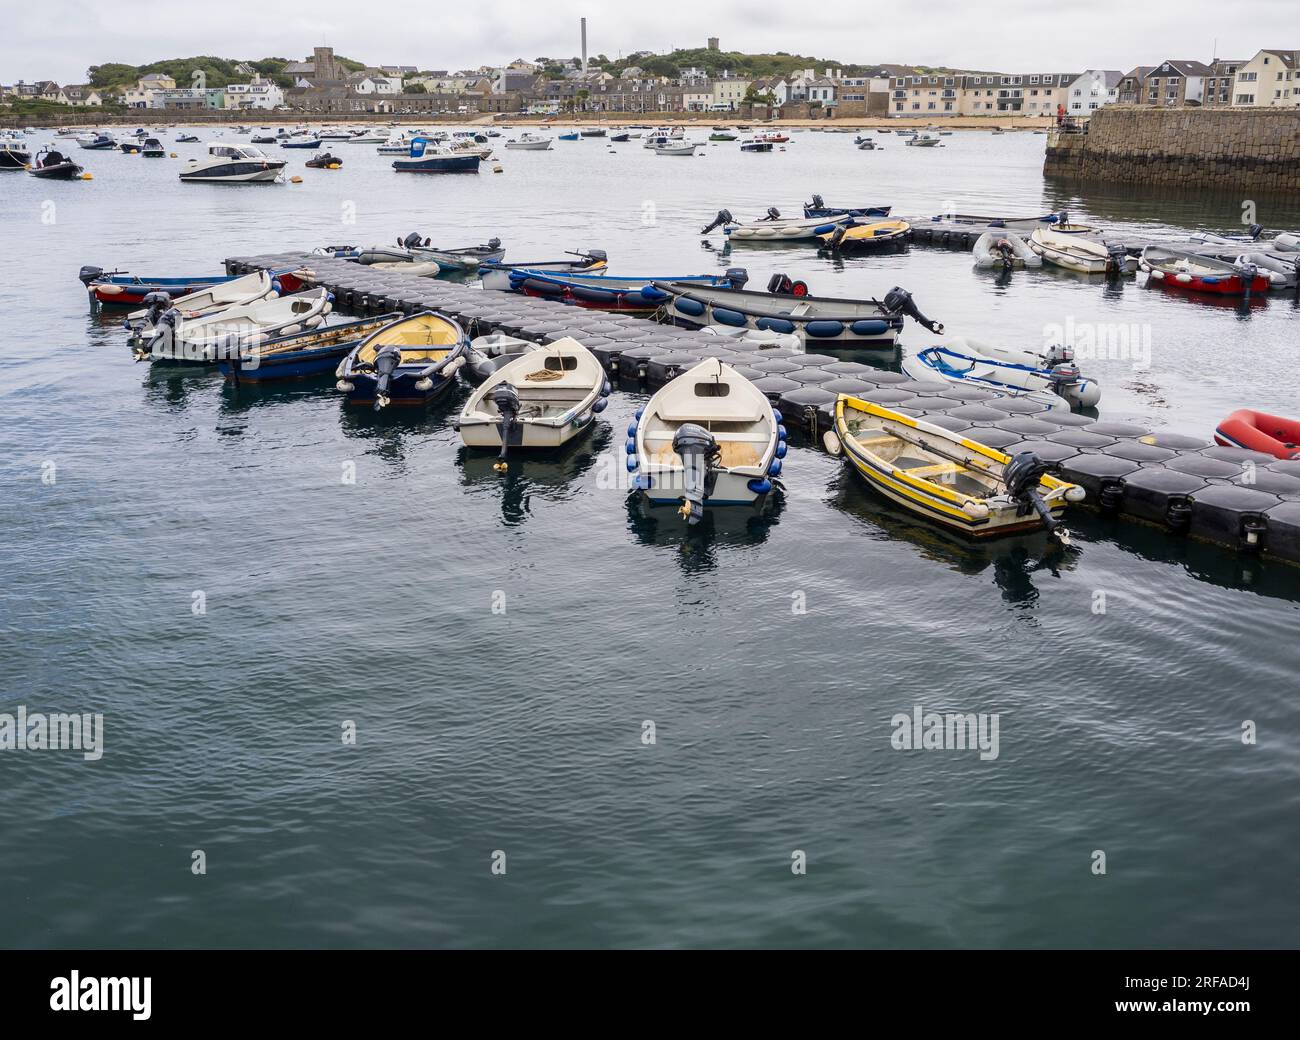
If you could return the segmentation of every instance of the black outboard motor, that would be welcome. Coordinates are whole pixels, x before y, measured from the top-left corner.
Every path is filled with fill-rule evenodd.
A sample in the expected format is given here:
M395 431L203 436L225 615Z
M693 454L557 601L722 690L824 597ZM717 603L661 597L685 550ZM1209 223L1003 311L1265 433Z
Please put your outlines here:
M1258 268L1254 263L1246 261L1238 264L1237 266L1243 280L1244 290L1243 303L1248 303L1252 293L1252 286L1259 273Z
M491 397L500 417L498 428L500 434L501 446L498 460L494 465L495 471L504 472L507 468L507 457L509 444L513 431L517 425L517 419L521 404L517 389L508 382L503 382L493 389Z
M585 251L584 255L592 261L608 261L608 256L607 251L600 249L591 249Z
M487 250L494 251L500 248L501 244L501 240L497 237L493 236L487 243Z
M900 287L894 287L885 296L882 302L884 309L892 314L899 314L911 318L928 330L936 334L942 334L944 330L944 325L932 321L923 315L916 306L910 293Z
M714 229L735 222L732 215L727 209L722 209L718 213L713 222L706 226L701 230L701 234L705 235Z
M825 208L823 198L818 194L813 194L809 206L810 209L820 210Z
M1009 240L1002 238L995 241L994 248L1000 256L1003 266L1008 267L1012 267L1014 263L1014 254Z
M776 207L772 206L767 208L766 216L759 219L767 221L777 221L781 219L781 213Z
M839 249L848 228L854 225L851 222L838 224L832 232L827 244L827 248L834 250Z
M390 404L389 388L395 371L401 362L401 350L395 346L389 346L381 350L374 359L373 366L377 378L376 387L376 396L373 408L377 412Z
M1032 511L1038 514L1050 534L1068 546L1070 539L1069 531L1052 517L1050 509L1038 493L1039 481L1050 469L1049 464L1031 451L1023 451L1014 455L1004 468L1003 477L1008 495L1018 504L1018 515L1025 516Z
M784 273L779 272L772 275L767 286L767 293L777 295L789 295L792 291L793 283L789 276Z
M683 423L675 432L672 444L673 450L681 457L684 474L684 501L679 513L688 520L688 525L695 525L703 516L703 501L713 493L718 474L715 466L720 456L720 450L715 440L707 430L697 424Z
M1263 226L1259 224L1255 223L1250 225L1247 230L1250 237L1251 241L1257 241L1259 238L1263 230Z
M104 270L100 267L87 265L80 268L78 278L87 288L105 274Z
M422 244L422 236L416 232L408 234L404 239L399 237L398 245L409 250L410 249L418 247Z
M1122 274L1128 259L1127 249L1121 244L1107 243L1107 249L1108 257L1106 263L1106 274L1111 277Z
M156 326L164 314L171 307L171 295L164 291L154 291L145 295L141 301L146 311L146 315L142 323L142 327Z
M747 269L741 267L727 268L724 276L732 289L741 290L747 283L749 278Z

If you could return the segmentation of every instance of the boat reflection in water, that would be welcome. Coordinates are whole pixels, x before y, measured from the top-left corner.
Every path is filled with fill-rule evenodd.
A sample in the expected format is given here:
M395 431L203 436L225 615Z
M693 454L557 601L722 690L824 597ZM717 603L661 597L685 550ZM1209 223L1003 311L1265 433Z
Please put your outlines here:
M586 491L603 496L608 492L599 489L599 481L591 481L590 476L602 458L612 454L613 433L608 423L593 424L590 435L572 440L559 449L510 456L505 472L496 471L497 456L462 446L456 451L455 462L461 476L460 485L470 495L499 495L503 524L508 527L521 526L529 517L536 501L543 508L548 504L569 501Z
M783 490L778 483L760 507L734 506L723 509L706 509L698 524L688 525L674 505L652 506L639 491L628 493L626 504L629 530L640 545L675 549L678 563L687 574L695 574L715 570L726 550L745 550L765 543L772 528L779 524L784 508Z

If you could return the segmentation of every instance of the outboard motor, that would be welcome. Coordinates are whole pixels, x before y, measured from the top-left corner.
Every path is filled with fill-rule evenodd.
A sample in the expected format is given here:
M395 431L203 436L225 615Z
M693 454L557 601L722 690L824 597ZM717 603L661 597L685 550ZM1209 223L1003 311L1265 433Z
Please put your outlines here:
M1004 468L1003 476L1008 496L1018 504L1018 515L1024 516L1034 511L1041 518L1049 534L1057 538L1064 544L1069 544L1070 538L1068 530L1051 516L1051 511L1038 493L1039 481L1049 471L1050 465L1030 450L1015 454Z
M507 468L507 455L511 435L516 426L521 404L517 389L508 382L503 382L493 389L491 397L500 417L498 428L500 434L501 446L498 460L494 465L495 471L504 472Z
M376 387L376 396L373 408L377 412L390 404L390 397L388 392L394 372L401 362L401 350L395 346L389 346L381 350L374 359L373 366L377 378Z
M409 234L404 238L399 238L398 245L409 250L421 246L423 239L419 233L414 232Z
M712 494L717 480L716 464L720 456L720 450L715 440L707 430L696 424L683 422L674 435L672 449L681 457L684 474L684 500L680 512L690 525L698 523L703 516L704 500Z
M594 262L599 261L608 261L608 256L607 251L600 249L591 249L585 251L585 256Z
M492 251L499 249L501 245L501 240L497 237L492 237L487 244L487 248Z
M145 295L141 301L146 311L146 315L142 323L142 327L156 326L164 314L169 310L171 303L171 295L164 291L154 291ZM174 326L175 317L171 320Z
M892 314L899 314L911 318L928 330L936 334L943 334L944 325L932 321L923 315L916 306L910 293L900 287L894 287L885 296L882 302L884 309Z
M1049 368L1061 363L1073 362L1075 358L1073 347L1069 345L1060 343L1055 343L1048 348L1045 357Z
M1248 261L1238 264L1238 270L1240 271L1244 286L1244 291L1243 302L1248 303L1250 299L1254 280L1258 277L1259 269L1254 263Z
M813 194L808 207L817 210L825 209L823 198L818 194Z
M1257 241L1259 238L1263 230L1263 226L1254 222L1247 229L1251 241Z
M742 290L748 281L748 274L747 269L741 267L727 268L724 276L732 289Z
M777 295L787 295L791 294L793 283L786 273L775 273L770 277L767 287L767 293Z
M730 224L735 222L731 213L726 209L722 209L718 213L713 222L706 226L701 231L701 235L706 235L715 228Z
M1123 273L1128 257L1127 249L1121 244L1107 244L1108 257L1106 263L1106 275L1111 276L1116 276Z
M775 206L767 208L766 216L760 219L768 221L779 221L781 217L780 211Z
M1014 262L1014 254L1010 243L1007 239L1003 238L997 240L993 247L1000 256L1002 264L1007 267L1013 266Z
M80 268L78 278L87 288L105 274L101 267L87 265Z

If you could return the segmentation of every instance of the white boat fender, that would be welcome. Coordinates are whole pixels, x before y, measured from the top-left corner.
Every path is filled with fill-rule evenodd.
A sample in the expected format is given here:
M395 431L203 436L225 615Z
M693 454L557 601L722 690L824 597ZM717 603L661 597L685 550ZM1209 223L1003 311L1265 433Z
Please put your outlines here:
M834 456L842 455L843 447L837 435L834 431L828 430L823 436L823 444L828 453Z
M352 382L339 378L336 383L336 389L345 393L350 393L355 389L355 385Z

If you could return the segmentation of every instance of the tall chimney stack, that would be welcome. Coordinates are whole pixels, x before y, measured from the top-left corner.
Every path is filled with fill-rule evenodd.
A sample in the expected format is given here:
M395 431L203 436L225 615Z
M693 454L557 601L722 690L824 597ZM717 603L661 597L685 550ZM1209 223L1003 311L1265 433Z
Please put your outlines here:
M585 74L588 70L587 31L587 26L586 17L580 18L581 32L581 44L582 72Z

